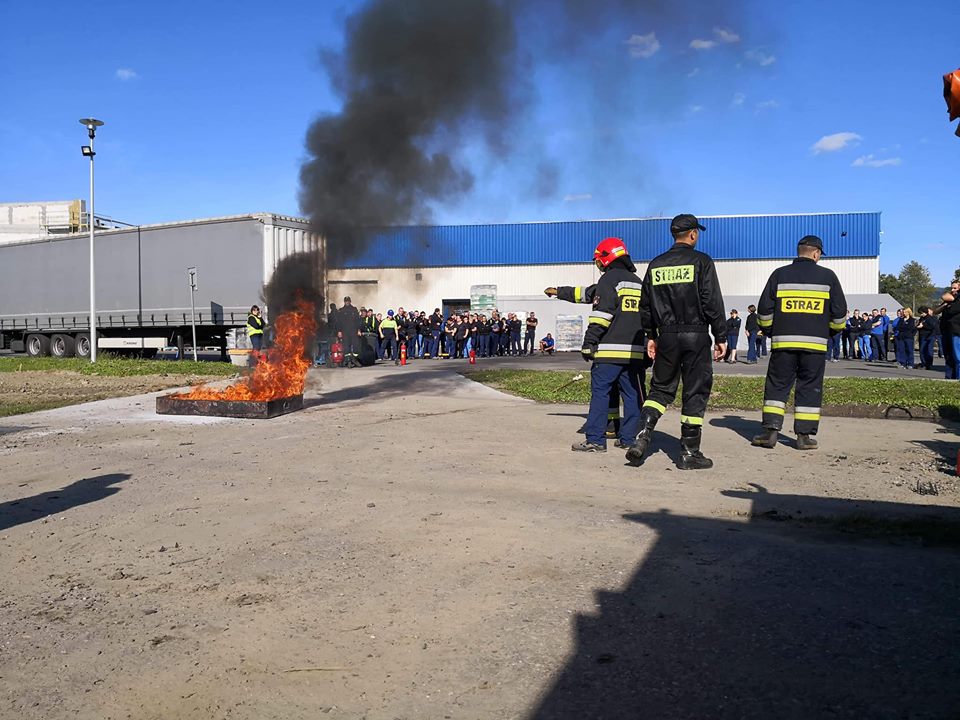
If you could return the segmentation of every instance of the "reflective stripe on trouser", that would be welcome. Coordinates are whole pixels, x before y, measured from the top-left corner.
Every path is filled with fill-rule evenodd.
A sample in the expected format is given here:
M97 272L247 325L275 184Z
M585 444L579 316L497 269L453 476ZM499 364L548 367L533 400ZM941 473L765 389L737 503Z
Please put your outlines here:
M681 419L682 424L701 425L712 387L713 376L712 343L709 334L683 332L662 334L657 345L657 352L653 367L649 394L644 406L644 414L659 417L674 400L681 380L683 384Z
M826 356L822 353L787 350L776 350L771 353L764 389L763 428L781 430L791 389L795 387L794 432L798 434L816 434L818 430Z
M620 438L622 442L633 443L638 432L640 415L638 399L640 395L641 372L639 364L594 363L591 372L591 402L585 429L587 442L606 447L605 433L607 429L611 389L616 385L623 400L623 420L620 424Z

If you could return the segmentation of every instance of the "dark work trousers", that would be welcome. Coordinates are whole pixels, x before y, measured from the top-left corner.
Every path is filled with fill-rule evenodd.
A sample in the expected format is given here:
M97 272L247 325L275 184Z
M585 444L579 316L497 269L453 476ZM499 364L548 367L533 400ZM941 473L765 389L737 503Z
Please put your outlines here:
M533 354L535 346L534 342L535 338L535 331L526 331L524 337L523 354Z
M516 331L510 333L510 354L515 355L519 355L521 351L520 331Z
M872 333L869 335L871 346L871 360L875 361L886 361L885 342L883 334L876 334Z
M713 383L712 342L708 332L663 332L657 342L657 350L652 372L650 390L643 408L655 410L660 417L674 400L681 380L683 384L681 424L701 426Z
M590 407L585 429L587 442L606 447L605 433L607 428L611 399L611 387L618 386L623 402L624 410L620 430L620 441L625 444L633 444L638 433L640 415L638 399L641 393L641 368L639 363L624 365L609 363L594 363L591 370L591 396Z
M509 347L510 333L507 331L503 331L500 338L499 355L508 355Z
M766 336L758 334L756 340L758 358L761 356L766 357L768 353L767 350L767 341Z
M932 335L921 336L920 341L920 357L921 363L928 371L932 366L934 357L933 350L933 341L934 339Z
M780 430L783 424L787 399L795 383L794 433L816 435L820 419L826 355L822 353L791 350L778 350L771 353L765 384L762 423L764 428Z
M758 349L757 345L758 335L755 331L748 334L748 343L747 350L748 354L747 359L750 363L758 361Z
M381 355L380 359L385 359L388 354L392 360L398 360L397 340L395 334L385 334L383 339L381 342Z

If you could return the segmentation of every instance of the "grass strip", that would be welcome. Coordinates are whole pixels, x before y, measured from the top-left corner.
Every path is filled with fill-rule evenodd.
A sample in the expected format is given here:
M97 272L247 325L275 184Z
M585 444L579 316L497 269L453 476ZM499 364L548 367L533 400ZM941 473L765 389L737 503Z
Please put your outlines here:
M74 372L86 375L121 377L152 375L188 375L222 377L236 375L239 369L230 362L197 362L182 360L152 360L100 355L95 364L81 358L23 357L10 357L0 358L0 372L17 372L28 371L51 372Z
M76 400L70 399L64 399L60 400L26 401L7 404L0 401L0 417L5 417L38 411L52 409L69 405L74 404Z
M945 417L960 416L960 383L927 379L854 378L826 378L824 385L824 407L855 406L882 407L895 406L926 409ZM575 374L568 371L504 370L483 370L467 373L466 377L508 393L545 403L590 404L590 371L584 368L582 380L570 383ZM759 410L762 406L764 377L715 375L709 407L714 409ZM678 407L681 390L674 405Z

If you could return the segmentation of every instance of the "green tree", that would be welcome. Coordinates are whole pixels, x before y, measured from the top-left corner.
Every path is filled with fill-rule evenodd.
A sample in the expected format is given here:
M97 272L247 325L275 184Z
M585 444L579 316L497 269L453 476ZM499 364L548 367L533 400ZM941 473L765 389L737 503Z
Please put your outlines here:
M896 275L890 274L885 274L881 273L879 276L879 292L882 294L889 294L902 303L899 296L900 294L900 284L899 279Z
M927 268L916 261L911 261L902 267L898 276L880 274L880 292L890 294L901 304L916 309L918 305L931 303L937 293L931 279L930 273Z

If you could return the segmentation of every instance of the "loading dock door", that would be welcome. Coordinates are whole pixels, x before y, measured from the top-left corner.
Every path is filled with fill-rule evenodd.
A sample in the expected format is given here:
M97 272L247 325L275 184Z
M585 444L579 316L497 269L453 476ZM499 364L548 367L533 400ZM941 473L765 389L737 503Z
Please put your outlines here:
M442 311L445 318L449 317L452 314L459 314L470 311L470 299L442 299Z

